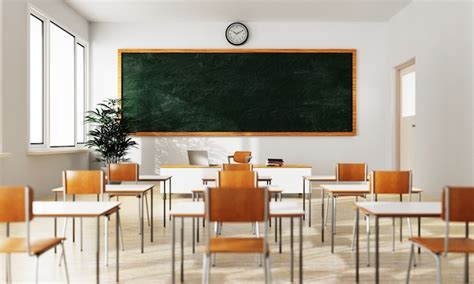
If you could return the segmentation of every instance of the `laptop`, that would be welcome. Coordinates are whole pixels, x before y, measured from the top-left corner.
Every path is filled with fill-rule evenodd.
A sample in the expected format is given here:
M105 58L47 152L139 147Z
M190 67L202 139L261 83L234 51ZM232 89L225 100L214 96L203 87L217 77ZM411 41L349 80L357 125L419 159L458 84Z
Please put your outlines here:
M209 163L208 152L205 150L188 150L188 157L189 163L190 165L205 166L216 166L216 164L211 164Z

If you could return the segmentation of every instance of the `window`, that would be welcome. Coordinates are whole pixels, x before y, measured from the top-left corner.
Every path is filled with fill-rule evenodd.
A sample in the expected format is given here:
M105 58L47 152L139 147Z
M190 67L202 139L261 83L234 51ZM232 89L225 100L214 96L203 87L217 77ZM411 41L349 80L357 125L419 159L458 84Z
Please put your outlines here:
M87 44L59 24L43 16L35 10L31 10L29 21L29 36L30 40L29 51L29 137L31 147L55 148L60 147L74 147L85 142L84 114L86 109Z
M30 144L44 144L43 134L44 116L43 112L44 108L44 48L44 21L33 15L30 15L30 41L29 72L29 118Z

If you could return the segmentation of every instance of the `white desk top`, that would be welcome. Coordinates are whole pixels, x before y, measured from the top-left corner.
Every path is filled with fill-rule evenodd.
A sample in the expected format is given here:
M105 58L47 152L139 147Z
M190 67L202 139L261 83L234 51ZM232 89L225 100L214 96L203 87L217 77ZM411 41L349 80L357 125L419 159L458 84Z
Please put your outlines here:
M363 211L372 215L383 217L441 217L441 202L356 202L354 205Z
M304 179L311 181L336 181L336 179L335 175L312 175L310 176L304 176Z
M369 183L367 182L353 183L343 183L339 182L341 183L325 184L321 184L320 187L327 191L331 192L332 193L370 193L369 188ZM412 189L412 193L419 193L423 191L422 189L417 188L413 187Z
M291 202L270 202L270 217L296 217L303 216L304 212L301 207L301 203ZM204 202L184 202L176 204L173 208L170 212L170 216L181 217L203 217L205 210L205 206Z
M139 181L164 181L168 180L172 178L172 176L168 176L154 175L139 175Z
M203 217L205 211L204 202L184 202L180 203L174 204L172 210L169 211L170 216L181 217Z
M152 189L154 186L153 184L137 184L133 183L135 184L107 184L105 187L106 194L107 193L143 193L147 191ZM63 187L60 187L52 189L53 192L61 192L61 194L64 190Z
M61 202L57 202L35 201L33 204L33 215L36 217L96 217L105 215L114 211L118 209L121 204L120 202Z

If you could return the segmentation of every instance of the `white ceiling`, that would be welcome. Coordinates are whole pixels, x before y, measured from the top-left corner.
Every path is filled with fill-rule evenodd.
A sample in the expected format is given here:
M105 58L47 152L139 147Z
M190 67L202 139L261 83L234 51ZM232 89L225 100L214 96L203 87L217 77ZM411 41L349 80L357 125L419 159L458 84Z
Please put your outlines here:
M260 21L272 22L277 21L300 22L323 21L364 21L368 22L379 21L386 21L408 4L412 0L271 0L175 0L63 0L91 22L135 22L168 21L241 21L251 22Z

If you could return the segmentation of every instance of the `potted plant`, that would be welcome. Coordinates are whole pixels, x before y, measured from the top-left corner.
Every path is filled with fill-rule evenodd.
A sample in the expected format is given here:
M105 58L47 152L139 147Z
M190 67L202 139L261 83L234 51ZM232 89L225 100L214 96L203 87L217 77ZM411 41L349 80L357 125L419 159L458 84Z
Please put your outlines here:
M118 99L106 99L93 110L86 112L85 122L92 126L91 130L88 132L89 140L84 144L89 148L93 149L99 154L96 160L106 167L109 164L122 162L129 160L125 158L130 148L136 148L137 143L127 134L130 132L126 121L122 120L122 114L121 101Z

